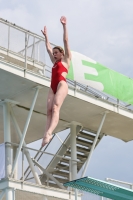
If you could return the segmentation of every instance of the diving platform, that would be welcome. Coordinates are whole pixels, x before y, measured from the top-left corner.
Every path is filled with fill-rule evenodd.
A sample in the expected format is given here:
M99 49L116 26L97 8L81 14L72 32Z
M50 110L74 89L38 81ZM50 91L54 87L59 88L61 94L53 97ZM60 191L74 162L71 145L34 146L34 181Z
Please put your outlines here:
M132 107L90 87L68 79L68 94L62 106L60 113L60 117L58 125L54 131L54 135L50 143L44 148L39 147L36 151L36 155L32 159L29 153L30 148L27 147L27 144L37 141L43 137L44 130L46 122L46 114L47 110L46 106L47 96L50 85L50 77L51 69L47 63L42 57L46 54L44 38L38 35L0 18L0 26L6 27L8 33L7 38L0 40L0 119L0 143L5 143L5 176L0 182L0 199L5 198L4 196L6 193L6 199L14 200L14 188L23 192L35 192L34 195L42 195L39 199L51 200L58 199L75 199L74 191L64 187L63 183L75 180L78 172L83 168L82 178L84 175L94 150L102 138L107 135L120 139L126 142L133 140L133 112ZM61 143L55 154L48 153L52 158L45 168L41 165L40 160L44 154L48 154L47 149L55 145L55 137L58 137ZM21 153L27 157L29 166L19 179L16 174L17 162ZM21 33L24 44L22 45L20 36L18 42L14 42L11 46L11 30L15 34ZM63 131L67 131L67 136L62 140L57 134ZM81 200L82 194L78 193L78 200ZM30 180L28 173L32 172L32 177ZM7 40L7 45L2 43ZM43 55L42 49L45 51Z
M102 181L89 177L86 177L79 179L69 182L68 182L63 185L67 186L82 190L104 197L115 200L132 200L133 198L133 190L125 188L120 186L105 182L106 181Z

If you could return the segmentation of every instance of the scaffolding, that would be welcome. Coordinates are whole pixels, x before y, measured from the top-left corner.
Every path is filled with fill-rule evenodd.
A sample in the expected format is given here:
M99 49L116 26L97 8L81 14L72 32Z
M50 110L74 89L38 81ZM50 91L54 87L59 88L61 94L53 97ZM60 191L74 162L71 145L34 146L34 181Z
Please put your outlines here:
M35 149L27 147L27 144L34 142L42 138L44 129L44 125L46 122L46 98L50 84L51 67L49 67L49 62L46 52L44 38L23 28L11 23L4 19L0 19L0 25L1 35L0 44L0 114L1 118L0 125L0 143L5 143L5 176L0 181L0 199L12 200L23 199L29 199L33 198L47 200L66 199L75 200L73 199L81 200L83 193L73 191L63 186L63 183L76 179L78 173L82 178L85 174L93 152L103 136L108 135L124 140L126 142L133 139L132 131L133 127L132 121L133 115L132 106L104 94L80 83L74 81L68 80L69 91L61 110L59 123L54 132L54 135L50 143L44 148ZM65 136L61 137L59 132L66 131ZM55 152L51 153L47 149L53 149L57 148ZM36 152L32 158L30 154L30 151ZM18 177L17 171L21 169L21 175ZM22 157L22 163L18 162L20 157ZM25 165L25 156L27 161L27 165ZM43 159L45 162L45 166L42 164ZM55 45L51 43L53 47ZM55 144L59 140L56 146Z

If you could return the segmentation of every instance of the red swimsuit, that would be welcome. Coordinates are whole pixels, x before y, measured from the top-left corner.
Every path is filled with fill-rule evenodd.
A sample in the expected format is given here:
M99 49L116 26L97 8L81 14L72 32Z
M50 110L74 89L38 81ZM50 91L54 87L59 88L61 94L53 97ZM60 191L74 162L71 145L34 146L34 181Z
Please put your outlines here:
M63 71L64 72L68 73L68 69L67 71L66 66L65 68L61 62L61 60L60 60L56 62L55 62L54 66L52 68L52 72L51 83L51 87L55 95L55 93L56 93L59 82L63 80L64 81L66 82L66 80L62 75Z

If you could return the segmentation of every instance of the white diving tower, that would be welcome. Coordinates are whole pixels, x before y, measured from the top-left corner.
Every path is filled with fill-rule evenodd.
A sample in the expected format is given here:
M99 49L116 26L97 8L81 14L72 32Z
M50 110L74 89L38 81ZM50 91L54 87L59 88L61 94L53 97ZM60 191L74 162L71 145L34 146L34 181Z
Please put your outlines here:
M41 200L61 200L65 199L74 200L75 196L74 192L63 186L63 183L73 180L77 178L77 173L82 169L81 177L84 176L93 152L103 136L108 135L115 137L127 142L133 140L133 111L131 107L117 100L99 92L89 87L70 80L68 80L69 88L68 95L61 109L59 124L55 130L53 138L49 144L43 148L39 147L35 151L35 155L31 158L30 151L34 149L30 149L26 145L42 138L46 121L46 101L50 83L50 73L49 60L48 60L43 37L22 28L0 18L0 117L0 143L5 144L5 175L0 181L0 199L13 200L17 199L22 200L34 199ZM61 130L67 132L66 136L62 140L58 134ZM46 160L47 165L43 166L40 161L45 154L44 164ZM55 153L48 152L48 149L54 149L55 145L57 149ZM28 168L23 161L24 156L27 158ZM83 197L79 191L77 199L79 200ZM59 140L60 146L56 145L55 138ZM17 171L22 171L21 175L17 175ZM22 163L20 163L20 154L22 158Z

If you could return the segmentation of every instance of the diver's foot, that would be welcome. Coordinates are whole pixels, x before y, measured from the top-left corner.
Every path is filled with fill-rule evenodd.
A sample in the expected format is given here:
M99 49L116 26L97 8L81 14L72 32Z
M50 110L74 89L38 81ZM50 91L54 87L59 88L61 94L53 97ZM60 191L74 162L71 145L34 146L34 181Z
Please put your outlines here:
M52 134L51 134L47 132L44 134L44 136L42 142L42 147L43 147L48 143L49 143L52 138Z

